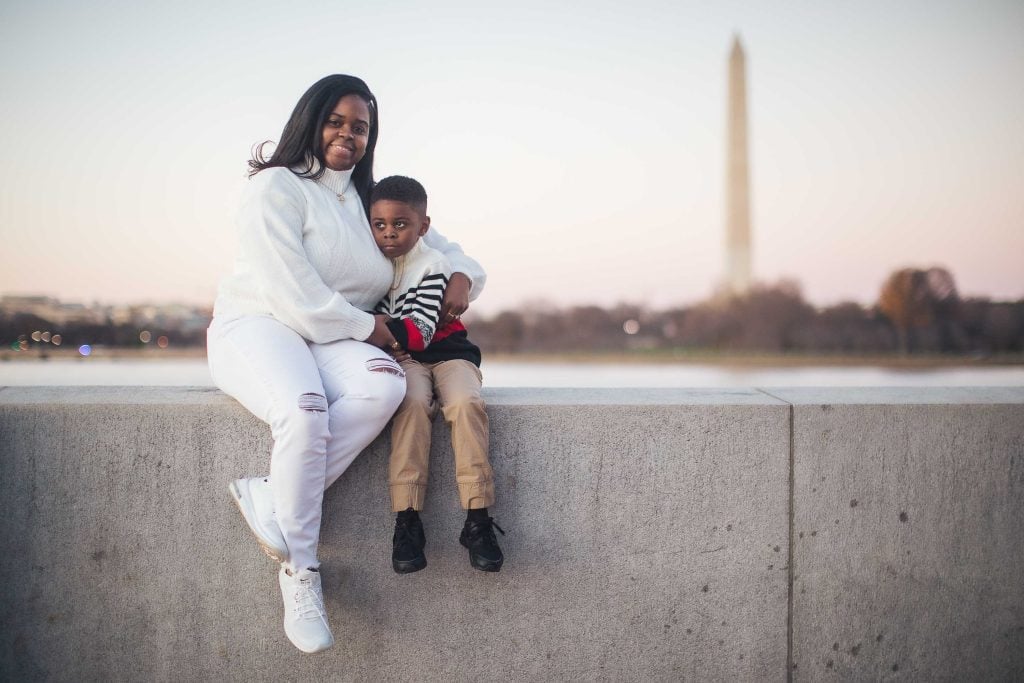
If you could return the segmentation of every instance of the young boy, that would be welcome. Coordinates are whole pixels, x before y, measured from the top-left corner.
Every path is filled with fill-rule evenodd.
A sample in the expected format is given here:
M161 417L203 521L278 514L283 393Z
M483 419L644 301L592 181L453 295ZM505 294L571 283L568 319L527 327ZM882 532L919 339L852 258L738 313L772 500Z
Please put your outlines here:
M393 350L407 352L410 357L402 362L407 381L406 397L393 418L389 481L393 511L397 513L393 542L392 566L397 573L415 572L426 567L424 531L418 512L423 506L427 484L432 422L439 406L451 430L460 503L468 515L459 542L468 549L471 566L483 571L499 572L504 559L493 530L504 533L487 513L495 499L492 470L488 458L488 420L481 394L480 349L468 339L466 329L458 318L439 322L442 299L452 269L444 256L418 239L428 231L427 194L421 184L408 177L392 176L379 181L371 193L370 223L378 248L394 262L395 274L389 294L375 309L391 318L387 324L399 345Z

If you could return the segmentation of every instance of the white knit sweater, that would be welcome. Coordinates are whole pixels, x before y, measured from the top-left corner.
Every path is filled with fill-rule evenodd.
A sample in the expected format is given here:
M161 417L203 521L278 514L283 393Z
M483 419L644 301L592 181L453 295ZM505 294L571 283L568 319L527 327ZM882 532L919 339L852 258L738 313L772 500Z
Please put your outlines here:
M384 297L393 281L392 263L377 249L357 191L350 184L351 171L326 171L318 181L304 180L285 168L271 168L253 175L244 193L238 216L240 244L233 273L221 282L213 316L224 321L250 315L270 315L312 342L323 343L346 338L365 340L371 333L375 324L369 311ZM477 297L486 277L477 263L464 255L458 245L447 241L432 229L425 238L433 234L433 247L446 254L456 271L465 273L473 283L471 298ZM340 202L336 195L345 189L345 202Z

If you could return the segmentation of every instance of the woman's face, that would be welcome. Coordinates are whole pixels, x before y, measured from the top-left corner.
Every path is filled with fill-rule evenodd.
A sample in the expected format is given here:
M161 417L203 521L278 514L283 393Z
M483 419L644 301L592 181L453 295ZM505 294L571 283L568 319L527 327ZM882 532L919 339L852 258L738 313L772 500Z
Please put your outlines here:
M364 156L370 130L370 113L368 104L357 94L349 94L340 98L327 118L322 130L322 152L327 167L333 170L340 171L352 169Z

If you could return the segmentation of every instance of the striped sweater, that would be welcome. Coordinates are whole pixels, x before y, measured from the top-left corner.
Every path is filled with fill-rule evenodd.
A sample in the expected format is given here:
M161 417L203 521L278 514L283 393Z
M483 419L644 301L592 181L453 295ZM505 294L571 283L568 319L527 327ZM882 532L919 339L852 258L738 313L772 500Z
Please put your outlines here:
M389 316L388 327L396 339L415 361L433 363L462 358L480 366L480 351L468 338L466 330L460 319L439 327L440 311L445 289L452 272L447 258L440 252L428 246L420 239L410 252L394 261L394 281L388 295L376 305L375 312Z

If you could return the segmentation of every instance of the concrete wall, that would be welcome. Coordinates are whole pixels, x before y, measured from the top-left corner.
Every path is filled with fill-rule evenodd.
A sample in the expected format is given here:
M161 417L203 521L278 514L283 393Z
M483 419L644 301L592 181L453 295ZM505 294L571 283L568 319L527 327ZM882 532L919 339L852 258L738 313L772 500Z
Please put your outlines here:
M824 390L804 389L771 392L793 405L793 658L794 680L877 680L1024 681L1024 409L1021 390Z
M386 435L373 444L326 497L321 552L327 604L338 645L313 657L297 652L284 638L274 565L257 550L225 490L230 478L265 472L270 442L267 428L214 389L130 388L0 388L0 680L618 680L1021 679L1024 671L1024 389L944 390L489 390L488 397L499 502L492 511L505 530L506 566L496 575L473 571L457 539L461 524L445 428L436 429L431 487L425 517L428 569L401 577L390 570L391 517L385 483Z

